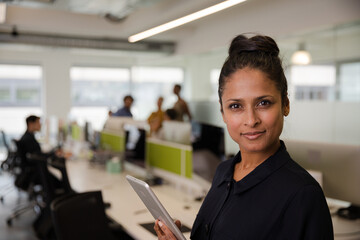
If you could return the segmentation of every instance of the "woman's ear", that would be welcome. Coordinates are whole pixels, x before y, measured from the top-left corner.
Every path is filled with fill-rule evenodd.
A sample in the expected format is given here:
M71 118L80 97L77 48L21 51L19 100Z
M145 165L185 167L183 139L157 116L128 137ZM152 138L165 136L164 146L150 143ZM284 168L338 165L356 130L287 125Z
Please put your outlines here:
M290 112L290 103L288 97L286 97L286 99L284 101L283 114L284 116L288 116Z
M221 100L219 100L220 107L220 111L222 116L223 122L226 123L224 116L223 106L222 105Z

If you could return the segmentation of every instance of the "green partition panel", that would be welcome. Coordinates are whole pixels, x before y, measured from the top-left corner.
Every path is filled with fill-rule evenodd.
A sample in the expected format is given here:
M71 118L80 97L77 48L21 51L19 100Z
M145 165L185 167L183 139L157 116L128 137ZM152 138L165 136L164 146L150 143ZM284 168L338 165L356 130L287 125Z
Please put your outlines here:
M168 145L155 142L147 142L146 145L147 150L146 155L147 165L155 167L160 168L173 173L184 176L188 178L192 178L193 167L192 164L192 151L185 148L178 147L174 146L170 146Z
M82 130L80 126L76 125L72 124L74 125L71 125L71 136L73 140L77 140L77 141L81 140L81 138Z
M119 135L112 133L105 132L101 132L100 141L101 148L108 150L111 150L117 152L124 152L125 150L125 136L119 134Z

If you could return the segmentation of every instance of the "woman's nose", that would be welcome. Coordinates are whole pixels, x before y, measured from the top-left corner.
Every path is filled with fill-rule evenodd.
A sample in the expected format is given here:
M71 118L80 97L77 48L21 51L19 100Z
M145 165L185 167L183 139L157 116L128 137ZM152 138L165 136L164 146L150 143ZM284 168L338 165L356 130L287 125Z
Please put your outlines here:
M249 127L255 127L259 122L260 124L260 120L255 109L251 108L248 108L245 112L244 124Z

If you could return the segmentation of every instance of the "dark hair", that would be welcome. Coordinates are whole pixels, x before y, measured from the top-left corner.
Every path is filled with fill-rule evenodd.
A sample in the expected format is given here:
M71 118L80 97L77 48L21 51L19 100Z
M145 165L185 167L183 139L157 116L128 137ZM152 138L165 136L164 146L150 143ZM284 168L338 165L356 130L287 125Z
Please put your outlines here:
M26 122L27 126L31 123L33 123L40 119L40 117L33 115L31 115L26 118Z
M126 95L123 99L124 103L127 99L131 99L129 100L134 101L133 97L130 95Z
M171 120L175 120L177 117L177 113L175 109L171 108L169 110L168 108L165 112L165 113Z
M268 78L275 82L277 88L280 92L283 106L286 104L287 92L287 82L282 65L282 62L279 56L279 49L275 41L271 37L259 35L254 36L249 38L243 35L239 35L232 40L232 41L228 51L228 56L224 63L220 73L218 93L222 110L222 97L226 81L229 76L238 70L248 67L254 69L260 70L268 76Z
M181 90L181 85L180 84L176 84L175 83L174 88L179 88L177 89Z

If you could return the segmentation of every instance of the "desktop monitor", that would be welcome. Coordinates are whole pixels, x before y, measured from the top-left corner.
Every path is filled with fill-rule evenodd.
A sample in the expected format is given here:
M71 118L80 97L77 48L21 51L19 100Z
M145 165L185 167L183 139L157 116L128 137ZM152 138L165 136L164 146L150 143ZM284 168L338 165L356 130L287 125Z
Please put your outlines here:
M90 122L86 121L85 123L84 130L84 140L87 142L92 143L90 144L94 143L94 133Z
M322 186L326 197L346 201L352 204L351 210L352 209L359 214L360 204L360 145L346 145L331 143L326 143L310 142L291 140L284 140L287 149L293 159L303 167L308 170L314 170L322 172ZM349 214L357 214L353 213L349 212Z
M192 137L193 159L193 167L194 173L201 177L211 183L215 173L217 167L221 161L225 160L224 128L204 123L193 121L192 124Z
M163 137L162 135L163 140L170 142L178 143L187 145L191 145L191 123L187 122L168 120L164 121L163 121L162 125Z
M123 117L111 116L113 117L109 117L105 122L103 130L105 131L118 132L123 132L123 130L124 124L129 122L133 121L133 119L129 117Z
M125 135L125 161L129 162L137 166L142 168L146 168L145 157L146 134L146 130L143 128L130 123L124 125Z

